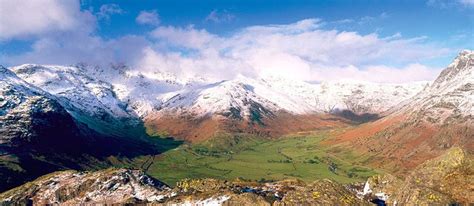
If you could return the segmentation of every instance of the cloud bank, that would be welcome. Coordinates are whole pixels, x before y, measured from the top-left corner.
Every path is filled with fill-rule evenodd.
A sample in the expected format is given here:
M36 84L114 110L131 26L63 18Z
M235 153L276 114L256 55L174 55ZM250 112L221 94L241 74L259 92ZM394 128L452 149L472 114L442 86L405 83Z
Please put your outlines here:
M31 51L15 56L2 56L1 61L11 65L26 63L59 64L73 64L81 62L106 66L112 63L124 63L135 69L151 71L167 71L183 76L202 76L215 80L230 79L239 74L252 77L271 76L282 76L307 81L320 81L348 79L376 82L389 82L394 83L434 79L439 72L439 68L431 68L418 62L444 56L452 51L429 42L427 37L405 38L399 33L386 37L382 37L375 33L361 34L351 31L342 31L331 29L326 29L322 26L325 22L319 19L305 19L289 24L261 25L242 28L229 35L224 36L211 33L203 29L196 28L192 25L181 27L160 24L157 11L142 11L135 19L137 23L155 26L148 33L141 35L125 35L118 38L105 40L94 33L98 16L93 16L89 11L81 11L76 1L48 1L48 4L40 5L51 12L38 12L23 16L19 19L10 18L1 18L1 35L2 40L29 37L34 39ZM7 5L2 3L3 10L18 9L18 5ZM37 7L24 4L20 10L37 10ZM10 25L20 25L10 30Z
M42 1L32 0L13 1L7 0L0 0L0 41L5 41L14 38L24 38L36 35L44 35L53 32L61 32L74 30L80 28L83 30L88 30L95 27L95 18L89 11L80 11L80 6L78 1L68 0L61 1L51 0L46 0Z
M447 49L439 48L426 42L426 38L402 38L400 34L383 38L374 33L363 35L353 32L321 29L322 21L317 19L305 19L292 24L253 26L245 28L228 37L224 37L209 33L205 30L188 27L184 28L169 26L157 28L150 33L150 37L157 42L155 47L149 47L144 53L145 58L137 63L139 68L152 69L157 68L168 71L200 75L209 75L215 78L231 78L235 75L240 74L258 76L275 75L310 81L320 81L342 79L353 79L377 82L401 82L433 79L439 71L417 63L421 60L439 57L446 53ZM407 66L399 67L388 66L393 63Z

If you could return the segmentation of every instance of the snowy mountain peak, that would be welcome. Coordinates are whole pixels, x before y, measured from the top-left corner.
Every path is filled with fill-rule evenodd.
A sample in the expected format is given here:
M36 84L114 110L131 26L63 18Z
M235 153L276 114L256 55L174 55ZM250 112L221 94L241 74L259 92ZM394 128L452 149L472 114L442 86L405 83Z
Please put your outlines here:
M462 81L463 78L469 80L474 74L474 52L469 50L463 50L446 69L442 71L438 78L433 82L433 87L439 88L449 83L453 83L457 81Z
M49 65L45 66L39 65L28 64L10 68L18 76L27 82L36 86L52 94L66 99L64 104L71 104L84 111L89 111L97 113L109 114L115 117L128 117L132 116L123 103L117 99L111 84L94 78L88 75L80 68L72 66L57 66Z
M459 53L458 58L463 56L467 56L472 55L474 54L474 51L466 49L463 50Z
M261 111L264 107L266 110L277 111L284 108L290 100L285 101L279 105L264 97L272 95L276 98L279 94L272 91L264 90L265 88L256 82L250 79L238 78L240 79L223 81L208 85L195 89L186 90L177 94L163 103L161 112L171 112L186 113L194 115L198 117L217 113L222 114L233 111L233 117L240 118L248 116L252 106L259 105Z
M433 83L433 84L426 88L411 101L410 105L405 110L411 111L413 120L422 118L435 123L448 123L454 121L462 121L471 119L474 115L474 51L464 50L459 54L447 68L443 70L437 79Z

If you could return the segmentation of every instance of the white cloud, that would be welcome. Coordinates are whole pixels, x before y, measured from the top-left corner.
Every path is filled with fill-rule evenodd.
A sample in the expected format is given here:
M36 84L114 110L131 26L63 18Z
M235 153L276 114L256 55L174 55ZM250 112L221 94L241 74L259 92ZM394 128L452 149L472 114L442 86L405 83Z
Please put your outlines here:
M459 4L460 3L463 5L473 7L474 5L474 0L459 0Z
M125 63L137 69L168 71L184 76L203 76L216 80L228 79L240 74L254 77L268 75L276 75L308 81L319 81L343 78L381 82L400 82L432 79L439 71L416 63L421 61L446 55L449 50L429 43L427 37L403 38L399 33L386 37L380 37L375 33L364 35L354 32L322 29L321 25L325 23L318 19L305 19L291 24L251 26L243 28L231 35L223 36L211 33L203 29L198 29L191 25L186 27L158 26L145 36L126 36L106 41L90 30L62 30L58 28L49 28L58 32L51 32L46 35L39 36L37 41L33 44L32 51L14 56L2 56L1 61L10 64L34 63L57 64L72 64L80 62L105 65L115 62ZM94 28L95 18L89 16L76 6L74 11L67 11L80 15L74 20L80 23L89 22L87 28ZM403 65L395 68L389 65ZM145 19L142 23L149 22Z
M34 0L24 0L20 1L8 0L0 0L0 40L6 40L14 38L22 38L45 34L54 31L68 31L80 28L88 30L94 29L95 19L89 11L80 11L80 6L78 1L68 0L46 0L42 1Z
M210 43L216 43L218 37L207 32L206 30L202 29L199 30L194 28L191 24L190 26L183 28L176 27L170 26L165 26L159 27L152 31L150 34L153 38L161 40L171 44L193 49L197 49L206 47Z
M424 65L414 63L400 68L387 66L383 65L376 65L366 66L365 68L361 68L351 65L344 67L323 67L316 70L314 81L337 80L359 80L372 82L391 83L398 83L418 81L427 81L435 79L439 73L441 69L430 68Z
M147 25L157 26L160 22L159 16L157 11L156 10L152 10L150 11L141 11L137 17L135 19L138 24Z
M326 79L349 78L369 81L386 82L397 82L433 79L439 71L422 65L417 62L445 55L449 50L427 43L426 37L404 38L398 33L388 37L382 38L375 34L361 35L355 32L320 29L320 25L324 23L317 19L307 19L292 24L253 26L245 28L233 35L225 37L212 34L204 30L195 29L191 26L183 28L169 26L165 27L159 27L151 32L151 36L157 39L156 48L148 48L145 60L140 61L139 67L151 68L156 67L161 70L174 71L189 75L210 75L219 78L229 77L244 73L251 76L270 75L277 75L310 81L321 81ZM408 65L401 67L392 67L387 65Z
M29 15L12 15L16 18L7 19L1 18L2 31L5 27L6 32L0 32L0 37L5 39L29 37L34 41L31 46L31 51L26 52L16 55L8 55L2 54L0 57L0 62L11 65L27 63L52 64L72 64L83 62L92 64L107 65L114 62L121 62L132 64L138 59L141 52L146 46L152 44L143 36L133 36L127 35L115 39L105 40L95 34L96 23L96 16L92 15L89 11L81 11L79 1L53 1L49 0L41 1L19 1L17 2L1 0L1 9L5 9L4 5L8 5L9 8L17 13L29 13ZM112 6L108 4L102 6L97 16L97 18L108 18L103 15L109 15L124 12L117 6ZM9 29L12 24L16 24L13 30ZM4 15L3 10L0 15Z
M443 9L452 7L456 6L469 7L474 7L474 0L429 0L425 3L429 6L441 8Z
M32 51L27 52L16 56L6 56L3 61L13 65L27 63L50 64L64 64L66 65L80 63L80 62L105 66L109 64L118 62L122 63L133 64L135 60L141 58L140 53L146 46L150 44L143 36L125 36L120 38L109 40L105 40L101 38L84 33L76 33L70 32L57 35L43 37L36 41L32 46Z
M98 18L101 19L110 20L111 15L118 14L123 14L124 12L124 10L120 8L120 6L116 4L105 4L101 6L98 13L97 14Z
M339 20L333 21L330 23L341 24L346 24L355 22L355 20L353 19L343 19Z
M234 15L230 13L226 10L223 10L222 12L216 9L214 9L206 16L205 21L210 22L218 23L227 22L231 21L235 19L235 15Z
M148 71L165 71L174 73L182 77L186 77L203 76L211 80L215 80L215 81L232 78L238 74L242 74L248 76L254 75L253 71L250 70L251 68L243 62L239 60L230 58L222 58L219 54L212 51L208 51L196 56L187 56L178 52L159 52L149 47L148 47L143 50L142 54L143 58L134 66L138 69Z
M390 17L389 13L385 12L383 12L378 15L372 16L365 16L358 18L349 18L337 20L329 22L327 23L340 24L338 25L350 24L357 23L355 24L361 25L372 24L388 18Z

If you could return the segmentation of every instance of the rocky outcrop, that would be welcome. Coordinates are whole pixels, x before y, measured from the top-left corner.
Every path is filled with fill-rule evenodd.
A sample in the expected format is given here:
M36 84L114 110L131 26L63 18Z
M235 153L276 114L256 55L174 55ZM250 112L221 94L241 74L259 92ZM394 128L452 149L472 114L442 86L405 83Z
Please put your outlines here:
M178 182L176 187L172 188L148 176L137 170L121 169L108 169L94 172L61 171L46 175L21 186L0 194L0 205L33 204L37 205L50 204L66 204L70 205L85 204L103 204L150 203L160 205L289 205L312 205L316 204L343 205L368 205L368 202L357 198L353 192L344 186L329 180L323 180L308 184L297 180L288 180L270 183L249 182L240 180L230 181L211 179L188 179Z
M159 202L172 195L169 187L162 183L145 175L143 172L135 170L119 169L109 169L107 170L92 172L87 172L67 171L57 172L43 176L34 181L8 191L0 195L2 205L35 204L35 205L60 204L76 205L85 203L90 204L120 204L131 203L154 202Z
M374 199L376 194L384 194L387 198L387 203L390 204L406 205L410 204L419 205L428 205L467 204L474 202L474 174L474 164L472 155L468 154L460 148L453 148L441 156L421 164L403 179L399 179L391 175L380 175L370 178L366 183L366 187L370 188L370 194L366 191L362 195L369 195L370 199Z

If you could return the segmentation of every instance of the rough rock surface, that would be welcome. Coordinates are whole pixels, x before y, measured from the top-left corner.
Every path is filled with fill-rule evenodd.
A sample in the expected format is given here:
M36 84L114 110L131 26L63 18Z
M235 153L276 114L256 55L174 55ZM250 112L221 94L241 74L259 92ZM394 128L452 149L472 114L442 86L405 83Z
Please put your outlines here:
M178 182L176 188L171 188L137 170L121 169L109 169L93 172L86 172L66 171L51 173L21 186L0 194L1 205L30 204L98 204L150 203L161 205L282 205L310 205L319 204L342 205L368 205L368 202L357 198L354 192L339 184L329 180L323 180L308 184L295 180L291 180L269 183L246 182L241 180L229 181L210 179L188 179Z
M3 205L14 204L27 204L32 203L36 205L55 204L65 204L74 205L87 203L88 204L100 203L103 204L118 204L148 202L158 202L171 195L169 187L162 183L145 175L142 171L122 169L109 169L96 172L85 172L67 171L57 172L43 176L34 181L6 192L0 195Z
M467 204L474 202L474 166L473 157L459 148L453 148L443 155L434 159L428 161L420 165L415 169L403 180L397 178L391 175L383 175L375 176L369 179L366 184L370 187L372 194L379 193L384 193L388 195L387 203L403 205L411 204L420 205L442 205L458 203Z

